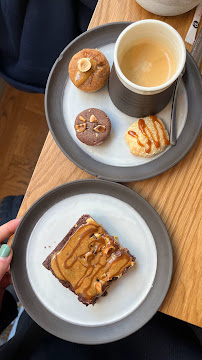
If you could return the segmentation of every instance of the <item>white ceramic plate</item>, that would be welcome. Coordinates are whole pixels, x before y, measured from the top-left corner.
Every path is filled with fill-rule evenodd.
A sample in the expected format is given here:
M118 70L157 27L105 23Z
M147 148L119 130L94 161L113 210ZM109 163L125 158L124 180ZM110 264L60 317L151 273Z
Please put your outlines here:
M19 299L30 316L43 328L55 335L69 341L86 344L98 344L110 342L123 338L143 326L155 313L161 304L167 292L170 283L172 271L172 250L168 234L162 221L156 212L149 203L136 193L122 185L100 180L83 180L61 185L44 195L34 203L24 216L17 230L13 241L12 280ZM128 247L137 258L137 269L131 268L126 275L109 288L108 295L99 299L95 306L86 307L78 301L76 295L62 286L52 273L42 266L42 262L61 240L80 215L88 211L96 220L101 222L111 235L118 235L120 243Z
M125 167L132 167L150 163L161 156L171 148L169 145L164 152L150 158L145 158L132 155L127 144L126 144L124 136L129 126L139 119L127 115L121 112L112 102L109 96L107 85L100 90L94 93L86 93L75 87L68 77L64 91L63 104L63 110L65 123L70 134L77 145L87 154L95 160L107 165ZM79 141L75 134L74 124L76 117L80 112L89 108L97 108L105 112L110 118L112 127L110 136L104 143L98 146L88 146ZM176 122L176 128L177 138L179 138L187 119L188 105L186 89L182 80L179 91L178 98ZM172 101L170 100L169 104L159 113L157 115L164 123L169 133ZM107 58L111 67L113 63L113 55L115 43L111 43L104 46L99 47L99 50L103 52Z
M35 293L43 304L49 310L56 316L64 320L77 325L88 326L103 326L120 320L132 313L144 300L151 288L155 277L157 262L157 256L155 243L152 235L146 223L135 209L122 201L113 197L101 194L80 194L60 201L44 213L33 229L28 243L26 260L29 279ZM90 305L87 307L77 300L77 296L61 284L42 264L49 254L63 238L82 214L90 214L97 222L102 224L109 234L117 236L121 244L129 249L131 253L137 257L136 266L129 270L126 275L111 285L108 291L108 295L100 298L94 306Z
M68 78L68 64L73 55L84 48L98 48L104 52L108 58L111 66L113 55L113 47L120 33L131 23L125 22L120 22L100 26L84 33L71 42L61 53L52 68L47 83L45 97L45 106L46 116L49 128L57 144L66 156L80 168L97 177L109 180L121 182L137 181L149 178L157 175L169 169L182 159L193 145L200 131L201 123L202 102L200 101L200 97L202 86L201 76L199 70L190 54L187 51L186 69L180 91L177 113L177 132L178 140L176 146L168 147L166 151L157 156L147 159L136 157L131 154L124 140L124 135L129 125L137 119L130 117L122 113L113 105L108 94L107 86L97 92L89 94L84 93L75 87ZM112 129L110 137L103 144L96 147L89 147L79 142L75 135L74 126L75 117L81 111L91 107L95 107L100 108L106 112L110 118L112 123ZM170 103L159 115L169 131L169 124L171 105Z

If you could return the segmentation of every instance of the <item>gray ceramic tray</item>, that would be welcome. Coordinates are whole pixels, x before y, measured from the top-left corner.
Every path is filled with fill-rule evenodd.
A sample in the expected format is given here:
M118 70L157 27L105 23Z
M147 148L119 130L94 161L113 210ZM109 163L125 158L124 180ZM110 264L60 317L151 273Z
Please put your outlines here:
M200 73L191 55L187 52L186 72L183 78L187 92L188 98L188 114L185 126L177 142L176 146L172 147L166 152L156 159L146 164L129 167L111 166L97 161L87 154L75 143L66 126L63 114L62 101L65 85L68 75L68 64L71 58L75 53L84 48L94 48L103 46L115 42L118 36L125 27L131 23L128 22L122 22L104 25L93 29L79 36L64 49L56 61L51 71L47 82L45 98L45 106L46 116L49 128L57 144L66 156L79 167L89 173L103 179L121 182L137 181L152 177L164 172L180 161L192 147L199 133L201 125L202 104L201 100L202 86L202 81Z
M30 316L42 327L51 333L63 339L73 342L85 344L99 344L111 342L123 338L136 331L146 323L156 312L164 300L170 284L172 272L172 250L170 240L164 224L157 213L148 202L135 192L122 185L112 182L100 180L82 180L62 185L50 191L34 203L24 216L18 228L14 238L13 245L14 254L11 271L13 283L17 294L24 307ZM90 194L88 193L108 195L116 199L122 200L126 204L130 205L144 219L152 234L155 242L157 253L157 268L153 286L145 299L138 308L129 315L121 320L105 326L92 327L75 325L63 320L56 316L43 305L43 301L40 301L32 287L28 273L27 266L27 260L28 245L32 231L35 226L40 220L44 213L63 200L78 194Z

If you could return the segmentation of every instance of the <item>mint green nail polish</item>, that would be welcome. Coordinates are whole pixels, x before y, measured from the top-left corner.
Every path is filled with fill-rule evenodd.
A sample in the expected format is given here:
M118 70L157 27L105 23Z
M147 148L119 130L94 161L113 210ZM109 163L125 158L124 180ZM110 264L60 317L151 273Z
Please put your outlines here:
M9 246L5 244L3 244L0 249L0 257L4 257L4 258L9 256L11 250Z

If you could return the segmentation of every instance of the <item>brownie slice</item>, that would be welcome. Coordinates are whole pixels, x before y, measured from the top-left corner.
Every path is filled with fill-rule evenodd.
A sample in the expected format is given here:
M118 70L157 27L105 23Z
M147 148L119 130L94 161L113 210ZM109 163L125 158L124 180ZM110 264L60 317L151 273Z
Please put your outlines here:
M118 242L116 238L109 235L104 228L88 215L82 215L77 222L63 239L44 261L43 265L60 281L62 285L68 288L78 296L78 300L87 306L95 303L100 296L106 295L106 290L110 285L111 282L119 278L127 272L135 263L135 257L131 255L128 249L121 246Z

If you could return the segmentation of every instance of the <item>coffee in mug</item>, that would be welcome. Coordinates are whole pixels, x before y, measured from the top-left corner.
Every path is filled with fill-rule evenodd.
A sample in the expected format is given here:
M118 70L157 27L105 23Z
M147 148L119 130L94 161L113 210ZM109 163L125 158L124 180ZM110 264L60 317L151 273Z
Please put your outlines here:
M119 36L116 42L114 52L114 61L108 82L109 95L115 106L124 113L130 116L139 117L144 117L149 115L153 115L161 111L168 103L172 95L176 80L183 70L186 59L186 49L183 40L177 31L172 27L166 23L158 20L150 19L146 19L131 24L124 29Z
M164 84L174 75L176 66L174 57L170 50L163 43L154 40L150 38L145 38L135 43L122 55L122 59L120 61L120 68L122 72L126 77L129 80L135 84L145 87L152 87Z

